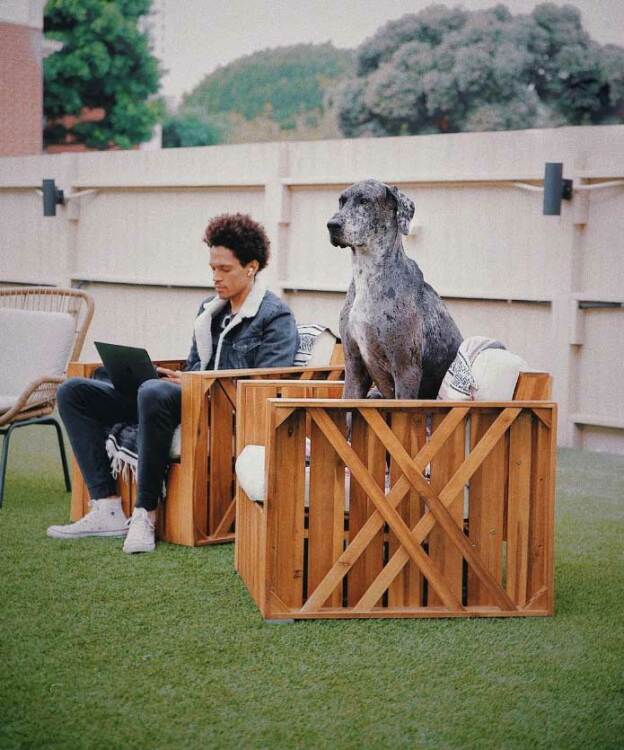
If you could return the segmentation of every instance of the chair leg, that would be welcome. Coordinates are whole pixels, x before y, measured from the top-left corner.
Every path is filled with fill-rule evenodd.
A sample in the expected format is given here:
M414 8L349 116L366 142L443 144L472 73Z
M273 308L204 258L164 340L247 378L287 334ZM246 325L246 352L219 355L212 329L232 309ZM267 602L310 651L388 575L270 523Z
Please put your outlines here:
M55 417L50 417L47 423L53 425L56 430L58 441L66 489L67 492L71 492L71 481L67 461L63 437L61 427L58 421Z
M2 508L4 491L6 470L8 461L9 439L13 430L21 427L35 425L53 425L56 429L66 489L67 492L71 492L71 482L62 432L61 427L58 421L55 417L37 417L12 424L5 430L0 430L0 434L4 436L2 452L0 459L0 508Z
M0 432L3 436L3 441L2 452L0 460L0 508L2 508L3 502L5 482L6 473L6 469L8 461L9 443L12 430L12 425L10 427Z

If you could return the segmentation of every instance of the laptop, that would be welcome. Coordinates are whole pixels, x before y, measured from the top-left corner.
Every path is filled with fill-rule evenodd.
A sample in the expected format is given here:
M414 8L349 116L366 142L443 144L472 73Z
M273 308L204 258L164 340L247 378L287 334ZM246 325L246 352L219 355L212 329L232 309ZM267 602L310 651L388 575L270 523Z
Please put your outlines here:
M139 387L145 381L159 377L155 367L146 349L95 341L94 344L99 354L111 380L116 389L122 393L131 397L135 397Z

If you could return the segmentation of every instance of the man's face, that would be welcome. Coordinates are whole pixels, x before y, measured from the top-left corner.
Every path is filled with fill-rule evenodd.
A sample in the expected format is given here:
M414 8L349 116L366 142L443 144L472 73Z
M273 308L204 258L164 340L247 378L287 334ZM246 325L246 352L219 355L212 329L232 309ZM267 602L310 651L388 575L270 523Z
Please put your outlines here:
M242 265L234 253L225 246L215 246L210 248L210 264L213 274L214 283L217 294L221 299L229 300L235 297L249 287L253 281L253 262L245 266Z

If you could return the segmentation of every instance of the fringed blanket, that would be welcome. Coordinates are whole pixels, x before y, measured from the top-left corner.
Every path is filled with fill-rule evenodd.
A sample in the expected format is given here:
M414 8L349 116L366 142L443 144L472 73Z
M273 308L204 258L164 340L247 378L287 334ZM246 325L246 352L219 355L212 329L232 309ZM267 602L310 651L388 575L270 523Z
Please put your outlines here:
M120 475L124 480L128 480L131 473L135 482L137 477L138 453L138 424L118 423L113 426L106 440L106 450L111 463L112 476L116 478Z

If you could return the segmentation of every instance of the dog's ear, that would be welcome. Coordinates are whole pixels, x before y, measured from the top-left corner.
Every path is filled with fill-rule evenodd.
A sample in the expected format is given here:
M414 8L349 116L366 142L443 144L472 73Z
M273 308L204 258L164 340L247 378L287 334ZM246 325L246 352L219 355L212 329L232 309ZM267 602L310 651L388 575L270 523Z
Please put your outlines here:
M406 236L409 232L409 226L414 214L415 208L413 201L399 190L396 186L385 185L387 197L394 202L396 212L399 231Z

